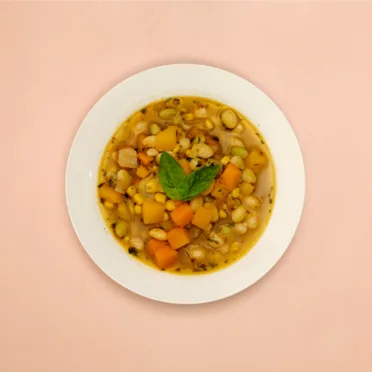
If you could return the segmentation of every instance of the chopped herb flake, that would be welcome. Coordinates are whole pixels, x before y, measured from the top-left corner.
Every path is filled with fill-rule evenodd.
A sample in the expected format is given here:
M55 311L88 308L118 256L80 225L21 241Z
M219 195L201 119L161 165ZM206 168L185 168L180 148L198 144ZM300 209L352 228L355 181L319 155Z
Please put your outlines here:
M138 255L138 251L135 247L131 247L128 249L128 253L134 256L137 256Z

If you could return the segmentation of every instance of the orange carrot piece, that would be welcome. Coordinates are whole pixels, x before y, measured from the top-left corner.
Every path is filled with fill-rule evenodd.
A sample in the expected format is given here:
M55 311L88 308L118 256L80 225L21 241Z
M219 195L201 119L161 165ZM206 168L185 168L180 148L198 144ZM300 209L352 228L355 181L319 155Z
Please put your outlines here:
M188 244L191 240L188 233L185 229L181 228L174 228L167 233L167 238L170 245L173 249L177 249L182 247L183 246Z
M192 224L201 229L207 229L213 218L213 211L202 206L200 206L196 211L195 215L192 221Z
M160 248L165 246L169 246L166 242L162 241L152 238L146 244L146 250L151 257L154 258L156 251Z
M220 179L220 183L224 185L227 189L231 191L235 188L236 188L240 181L241 180L242 172L235 164L229 163L228 165L222 174Z
M138 157L142 164L144 165L148 165L153 159L153 157L151 157L144 153L140 152L139 154L138 152Z
M189 163L186 159L183 159L179 160L179 163L183 169L186 175L190 174L192 171L192 170Z
M160 269L164 269L168 268L173 265L176 261L178 257L178 252L171 248L168 243L154 239L149 240L146 245L146 250L150 256L154 261L154 262Z
M191 207L186 203L179 205L173 212L172 210L171 217L172 219L178 226L183 227L190 223L193 218L193 211Z
M220 149L220 145L219 142L214 139L210 137L207 137L206 140L206 144L210 146L213 150L213 154L214 154Z
M143 179L144 178L148 176L150 172L148 169L141 165L141 166L138 167L136 171L136 175L141 178Z
M218 200L222 200L226 199L229 193L229 190L223 185L219 182L216 182L216 183L212 191L212 194L211 194L214 198Z
M205 131L199 127L193 126L187 133L187 138L191 139L194 138L199 135L205 134Z
M166 269L174 265L176 262L178 258L178 252L170 247L168 246L163 246L165 247L160 247L155 253L154 260L155 264L161 269Z

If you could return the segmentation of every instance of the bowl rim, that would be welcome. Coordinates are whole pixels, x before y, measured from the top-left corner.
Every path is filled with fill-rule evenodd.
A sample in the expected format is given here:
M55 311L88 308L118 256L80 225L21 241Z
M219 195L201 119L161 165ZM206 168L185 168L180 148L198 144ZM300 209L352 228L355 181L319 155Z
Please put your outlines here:
M288 121L275 103L257 87L248 81L230 72L214 67L196 64L172 64L159 66L142 71L120 82L103 95L94 105L85 117L76 134L70 149L66 166L65 183L65 193L69 217L80 243L96 265L117 283L138 294L157 301L180 304L196 304L216 301L238 293L255 283L271 270L280 259L293 239L302 215L305 197L305 170L302 154L295 134ZM121 122L137 109L154 100L176 95L166 92L179 91L178 95L191 95L208 97L232 106L245 115L260 131L268 144L275 164L277 189L276 202L269 222L262 236L249 253L228 267L209 274L190 276L174 275L156 270L129 256L107 230L98 208L98 199L96 195L96 206L89 205L92 200L90 187L93 183L96 191L98 161L94 172L93 161L83 152L84 148L89 148L92 138L100 160L107 142ZM286 149L278 150L278 138L286 145ZM91 219L87 213L98 213L101 220L100 225L96 216ZM163 89L158 89L156 83L162 78ZM291 190L285 189L291 181L296 186ZM102 126L102 120L107 121L109 129ZM104 251L100 247L101 242L105 246ZM275 142L275 152L271 146ZM120 107L125 98L126 104Z

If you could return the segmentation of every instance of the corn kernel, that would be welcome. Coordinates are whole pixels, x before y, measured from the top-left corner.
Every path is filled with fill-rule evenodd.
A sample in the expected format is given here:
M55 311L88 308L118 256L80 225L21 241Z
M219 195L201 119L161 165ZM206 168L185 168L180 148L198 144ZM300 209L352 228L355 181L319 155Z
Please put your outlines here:
M170 217L168 213L166 212L164 212L163 219L163 221L169 221Z
M224 165L226 165L230 162L230 158L229 156L225 156L221 159L221 163Z
M137 191L135 186L130 186L129 188L128 186L127 193L130 197L133 197L136 193Z
M175 148L173 149L173 153L176 154L179 152L181 147L180 144L177 144Z
M134 213L137 215L141 215L142 211L142 207L140 205L136 205L134 208Z
M214 128L214 124L213 123L210 119L206 119L205 122L205 128L210 130Z
M190 158L195 158L196 156L196 152L189 149L190 150L186 150L186 156Z
M240 196L240 189L238 188L236 188L232 191L231 196L234 198L239 198Z
M138 205L142 205L144 200L143 196L137 193L137 195L136 193L133 197L134 202Z
M219 215L221 219L227 218L227 214L222 208L219 212Z
M155 201L161 204L164 204L165 203L167 198L165 194L161 193L157 193L155 196Z
M166 210L171 211L175 210L176 208L175 202L172 200L168 200L165 205L166 209Z

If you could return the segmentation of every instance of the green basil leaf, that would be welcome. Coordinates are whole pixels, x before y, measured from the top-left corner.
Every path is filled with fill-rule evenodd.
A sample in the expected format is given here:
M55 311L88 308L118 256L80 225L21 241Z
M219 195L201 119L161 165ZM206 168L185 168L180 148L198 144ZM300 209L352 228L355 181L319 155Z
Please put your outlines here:
M159 179L161 184L164 191L168 197L174 200L184 200L184 196L187 192L187 185L186 176L183 169L179 163L170 155L166 152L163 152L161 156L160 161Z
M210 166L208 167L204 167L200 169L194 171L187 176L187 192L184 196L184 200L190 200L198 195L208 189L218 173L220 166Z

